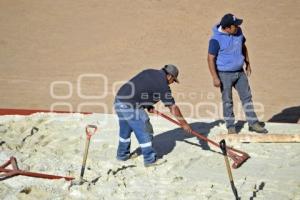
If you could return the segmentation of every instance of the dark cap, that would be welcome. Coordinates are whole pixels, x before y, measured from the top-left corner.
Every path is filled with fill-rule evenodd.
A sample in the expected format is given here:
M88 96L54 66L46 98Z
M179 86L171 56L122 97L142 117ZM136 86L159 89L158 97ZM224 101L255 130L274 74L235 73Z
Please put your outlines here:
M229 14L224 15L221 20L220 24L222 27L223 28L230 27L232 25L236 25L238 26L242 24L243 20L241 19L236 18L233 14L229 13Z
M168 64L164 66L163 69L166 73L172 75L174 78L175 82L179 83L178 79L177 78L179 73L178 69L175 65L169 64Z

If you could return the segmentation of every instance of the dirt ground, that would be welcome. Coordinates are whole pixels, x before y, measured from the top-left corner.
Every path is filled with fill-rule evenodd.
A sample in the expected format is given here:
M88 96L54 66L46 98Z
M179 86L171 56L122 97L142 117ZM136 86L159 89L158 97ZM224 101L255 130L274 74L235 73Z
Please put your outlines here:
M300 81L299 54L300 48L298 44L300 25L300 1L296 0L283 1L279 0L228 1L180 0L77 0L44 1L34 0L27 1L17 0L0 0L0 104L0 108L47 109L111 113L114 94L121 81L127 80L140 71L146 68L159 68L171 62L180 68L180 84L171 86L175 98L186 116L198 118L218 118L222 116L219 90L213 87L207 64L207 47L213 25L217 23L224 14L230 12L245 20L242 26L247 41L253 73L250 79L253 96L260 119L264 120L293 122L298 120L300 115L300 94L299 89ZM239 107L238 98L235 92L236 113L237 119L243 119L243 114Z

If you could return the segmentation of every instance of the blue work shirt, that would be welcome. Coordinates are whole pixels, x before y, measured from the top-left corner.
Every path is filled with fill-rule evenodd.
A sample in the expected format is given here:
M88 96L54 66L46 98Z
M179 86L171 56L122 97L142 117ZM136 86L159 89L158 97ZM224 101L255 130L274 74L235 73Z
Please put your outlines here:
M123 103L127 103L134 108L147 108L153 105L161 100L165 106L170 106L175 104L175 101L173 97L166 77L166 73L162 70L150 69L146 69L135 76L121 87L118 92L116 98Z
M244 56L242 52L242 47L245 41L245 38L240 27L238 29L237 33L233 35L226 33L222 32L217 29L221 26L217 25L213 27L213 35L210 40L209 45L208 53L216 56L216 62L217 70L219 71L230 72L242 70L244 63Z

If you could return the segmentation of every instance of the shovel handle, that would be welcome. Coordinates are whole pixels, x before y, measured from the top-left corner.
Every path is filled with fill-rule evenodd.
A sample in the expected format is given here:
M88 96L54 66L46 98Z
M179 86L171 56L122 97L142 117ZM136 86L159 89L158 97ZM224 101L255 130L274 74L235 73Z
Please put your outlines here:
M220 148L221 149L224 156L227 155L226 144L225 140L223 139L219 142Z
M86 128L86 134L88 139L90 139L92 135L94 135L95 134L97 130L97 126L95 125L87 125Z

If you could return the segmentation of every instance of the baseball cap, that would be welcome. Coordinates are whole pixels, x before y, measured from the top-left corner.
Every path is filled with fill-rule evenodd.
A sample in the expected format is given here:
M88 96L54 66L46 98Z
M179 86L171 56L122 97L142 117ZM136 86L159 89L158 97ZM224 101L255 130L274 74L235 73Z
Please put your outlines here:
M230 13L226 14L222 17L220 24L223 27L221 28L230 27L232 25L236 25L238 26L242 24L243 20L244 19L239 19L234 15Z
M177 78L179 73L178 69L175 65L171 64L168 64L164 66L163 69L166 73L172 75L174 78L175 82L179 83L178 79Z

